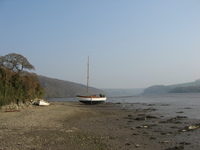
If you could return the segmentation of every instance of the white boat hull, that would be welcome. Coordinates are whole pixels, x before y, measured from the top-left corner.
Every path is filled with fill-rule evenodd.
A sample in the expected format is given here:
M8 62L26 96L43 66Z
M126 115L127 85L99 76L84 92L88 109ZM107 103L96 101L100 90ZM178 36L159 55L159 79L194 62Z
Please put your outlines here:
M77 98L79 101L80 102L87 104L96 104L105 102L107 98L105 97L93 97L87 96L89 97L85 96L77 96Z
M106 97L101 97L103 98L99 97L101 98L86 98L82 97L78 97L76 98L80 101L106 101Z
M42 100L38 100L36 103L37 105L42 106L46 106L50 105L50 103L46 101Z

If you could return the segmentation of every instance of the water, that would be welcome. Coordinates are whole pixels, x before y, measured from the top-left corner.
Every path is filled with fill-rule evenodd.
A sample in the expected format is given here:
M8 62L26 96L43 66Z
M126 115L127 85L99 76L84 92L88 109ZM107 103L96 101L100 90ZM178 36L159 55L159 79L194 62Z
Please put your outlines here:
M150 113L155 114L157 114L168 117L182 116L186 116L190 118L200 119L200 93L183 93L179 94L173 94L153 95L140 95L128 97L108 97L107 102L116 103L122 103L123 107L125 107L128 109L134 108L139 109L139 108L146 109L151 107L156 109L158 110ZM53 99L49 99L50 103L51 101L70 102L79 102L74 98L55 98Z

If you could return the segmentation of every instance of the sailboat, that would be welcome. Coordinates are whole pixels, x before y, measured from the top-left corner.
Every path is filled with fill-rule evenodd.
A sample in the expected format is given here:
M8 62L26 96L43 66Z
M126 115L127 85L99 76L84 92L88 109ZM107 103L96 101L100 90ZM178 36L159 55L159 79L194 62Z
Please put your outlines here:
M77 95L77 100L78 98L79 102L81 102L85 104L96 104L105 102L107 98L106 99L105 95L101 94L97 95L90 95L89 92L89 56L88 56L87 71L87 94L85 95Z

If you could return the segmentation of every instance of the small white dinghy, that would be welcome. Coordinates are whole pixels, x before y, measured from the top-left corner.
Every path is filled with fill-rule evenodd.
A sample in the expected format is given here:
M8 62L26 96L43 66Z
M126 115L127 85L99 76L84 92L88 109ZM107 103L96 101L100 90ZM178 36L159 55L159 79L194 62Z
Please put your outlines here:
M46 106L50 105L50 103L44 100L40 99L36 101L35 104L41 106Z

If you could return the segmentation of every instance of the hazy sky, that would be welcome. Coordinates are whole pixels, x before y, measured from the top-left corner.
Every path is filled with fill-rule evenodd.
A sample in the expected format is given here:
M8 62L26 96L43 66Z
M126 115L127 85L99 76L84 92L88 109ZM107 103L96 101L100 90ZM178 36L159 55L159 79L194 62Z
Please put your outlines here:
M21 54L28 59L31 64L35 66L36 70L34 72L40 75L61 79L78 83L85 84L86 82L87 57L90 56L90 86L101 88L141 88L153 85L168 85L193 81L200 78L200 0L0 0L0 55L5 55L12 52Z

